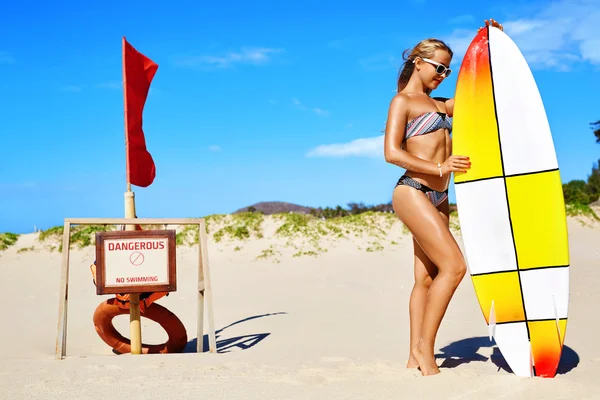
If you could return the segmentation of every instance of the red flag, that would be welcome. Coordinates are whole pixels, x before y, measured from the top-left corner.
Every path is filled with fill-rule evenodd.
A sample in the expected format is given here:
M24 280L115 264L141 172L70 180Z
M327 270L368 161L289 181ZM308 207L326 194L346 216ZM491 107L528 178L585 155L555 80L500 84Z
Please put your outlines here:
M147 149L142 124L142 116L145 103L151 82L158 68L158 65L131 46L123 36L123 79L125 107L126 153L127 182L140 187L146 187L153 183L156 174L154 161Z

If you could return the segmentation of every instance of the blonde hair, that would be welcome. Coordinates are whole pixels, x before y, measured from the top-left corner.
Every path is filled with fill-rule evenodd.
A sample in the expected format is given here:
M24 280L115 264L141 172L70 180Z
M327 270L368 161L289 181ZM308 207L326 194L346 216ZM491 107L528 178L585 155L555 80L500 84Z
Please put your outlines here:
M412 49L404 50L403 57L404 62L398 76L397 87L397 92L400 92L407 84L414 70L414 61L417 57L426 58L434 58L436 50L446 50L452 58L453 53L449 46L441 40L430 38L421 41Z

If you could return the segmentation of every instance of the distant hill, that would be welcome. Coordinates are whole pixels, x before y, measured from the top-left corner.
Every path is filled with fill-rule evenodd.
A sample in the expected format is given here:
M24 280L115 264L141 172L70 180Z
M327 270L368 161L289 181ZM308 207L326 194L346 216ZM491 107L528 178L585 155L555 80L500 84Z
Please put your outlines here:
M260 212L266 215L280 213L287 213L310 214L319 218L333 218L359 214L365 212L384 212L393 213L393 209L391 203L368 206L363 203L348 203L346 208L339 205L332 207L308 207L286 202L261 202L236 210L233 214L247 211Z
M287 213L291 212L303 214L310 214L329 217L350 214L356 214L367 211L387 212L394 213L391 202L386 204L381 204L374 206L367 206L362 203L348 203L348 209L344 209L338 206L332 208L328 207L324 210L321 208L308 207L286 202L271 201L273 202L260 202L234 211L234 215L236 213L251 211L261 212L266 215L281 213ZM450 212L457 212L456 204L450 203Z
M250 210L261 212L266 215L274 214L279 213L286 213L293 212L303 214L309 214L313 208L285 202L272 201L270 202L260 202L234 211L234 213L246 212Z

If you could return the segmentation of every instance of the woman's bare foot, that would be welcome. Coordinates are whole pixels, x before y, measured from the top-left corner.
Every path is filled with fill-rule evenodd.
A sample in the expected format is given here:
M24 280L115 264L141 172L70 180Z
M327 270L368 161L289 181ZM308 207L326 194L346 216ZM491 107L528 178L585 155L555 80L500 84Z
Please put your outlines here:
M421 350L421 345L420 343L412 349L412 354L416 360L423 376L435 375L441 372L440 371L435 361L435 357L432 356L434 354L428 355Z
M418 362L414 356L412 355L412 351L411 354L407 363L407 368L418 368L419 366Z

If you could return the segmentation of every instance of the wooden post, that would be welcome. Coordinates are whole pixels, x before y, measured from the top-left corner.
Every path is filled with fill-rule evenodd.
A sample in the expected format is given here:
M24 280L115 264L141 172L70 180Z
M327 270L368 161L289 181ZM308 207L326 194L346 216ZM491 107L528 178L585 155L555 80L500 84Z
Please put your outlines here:
M66 356L67 328L68 293L69 267L70 230L71 224L70 222L65 220L63 234L62 263L60 286L59 305L59 311L58 326L56 342L56 350L55 357L59 360Z
M140 302L138 293L132 293L129 295L130 317L131 354L142 354L141 328ZM125 193L125 218L136 218L134 193L129 190ZM126 225L125 229L131 231L136 229L134 225ZM128 189L130 189L130 185L128 182Z
M130 293L130 324L131 346L131 354L142 354L141 329L140 301L139 294L135 293Z
M197 343L197 352L203 352L204 321L204 314L205 298L208 311L208 325L209 351L214 354L217 350L216 341L212 297L212 290L208 257L208 249L205 220L201 219L199 226L199 259L198 282L198 298Z
M201 222L198 226L198 258L199 256L198 265L198 287L197 310L197 346L196 351L201 354L203 351L204 323L204 295L205 291L204 276L203 259L205 255L203 249L202 231L205 225Z

